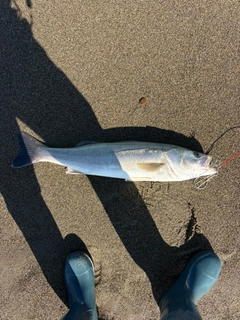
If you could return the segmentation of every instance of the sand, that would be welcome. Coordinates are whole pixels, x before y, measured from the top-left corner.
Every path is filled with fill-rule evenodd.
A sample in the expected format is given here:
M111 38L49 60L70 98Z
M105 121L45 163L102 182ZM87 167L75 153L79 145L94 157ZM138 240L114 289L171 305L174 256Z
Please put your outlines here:
M205 320L240 319L239 295L240 279L239 266L239 157L223 167L204 190L195 189L192 181L173 183L127 182L116 179L70 175L66 175L64 167L43 163L15 170L10 166L19 149L16 136L21 129L53 147L72 147L84 139L103 142L129 140L152 141L175 144L199 151L205 151L228 128L239 125L240 119L239 87L240 83L240 5L239 1L70 1L12 1L3 0L0 5L1 41L0 89L1 127L1 204L0 227L1 241L0 264L0 290L1 320L60 319L69 309L63 277L65 259L68 253L77 250L88 250L93 259L95 267L96 297L100 320L160 319L159 301L163 293L174 283L193 254L204 249L213 250L222 260L222 270L218 281L208 294L199 301L198 309ZM224 161L239 150L239 128L228 132L216 143L210 153L214 160ZM138 103L144 97L144 103Z

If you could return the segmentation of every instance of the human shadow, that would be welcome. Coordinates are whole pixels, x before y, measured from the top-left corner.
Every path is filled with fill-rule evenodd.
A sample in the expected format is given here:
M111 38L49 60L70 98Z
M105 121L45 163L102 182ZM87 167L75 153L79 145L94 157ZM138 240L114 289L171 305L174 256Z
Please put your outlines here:
M106 130L102 129L90 105L64 74L61 70L56 67L32 35L31 27L26 20L20 19L17 10L10 7L10 1L3 0L0 5L0 38L1 42L0 55L1 60L0 79L1 135L2 141L1 164L2 168L1 189L7 208L27 241L47 280L58 296L66 303L67 298L63 280L63 269L66 256L69 252L76 250L86 250L85 245L81 239L75 235L69 235L64 240L41 194L40 187L31 166L20 170L13 170L10 165L18 149L16 142L16 137L19 130L18 119L43 138L47 145L58 147L68 147L76 145L80 140L89 139L97 141L138 140L171 143L202 152L200 144L192 137L186 137L175 132L151 127L141 128L115 128ZM197 243L196 249L209 249L210 245L204 236L195 236L180 248L172 248L163 240L149 212L134 183L126 183L121 180L107 178L89 177L90 182L103 205L119 237L133 259L146 273L151 283L155 299L158 301L166 286L160 286L160 278L165 277L164 283L171 282L170 276L167 271L170 265L177 264L180 270L186 261L186 257L181 256L186 250ZM30 6L31 0L26 2Z

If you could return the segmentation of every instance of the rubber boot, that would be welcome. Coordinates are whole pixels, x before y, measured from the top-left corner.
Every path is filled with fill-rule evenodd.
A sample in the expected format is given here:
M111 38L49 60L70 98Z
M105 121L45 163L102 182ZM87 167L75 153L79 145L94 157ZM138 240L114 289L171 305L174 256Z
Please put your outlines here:
M95 297L94 274L94 269L93 264L91 260L87 255L82 252L74 252L67 256L64 273L65 284L67 289L70 310L65 316L62 320L97 320L98 318L96 307Z
M221 270L221 260L213 252L207 251L203 251L194 255L187 265L179 278L162 297L159 305L161 313L161 320L180 319L198 320L202 319L195 305L199 299L205 295L210 290L217 280Z

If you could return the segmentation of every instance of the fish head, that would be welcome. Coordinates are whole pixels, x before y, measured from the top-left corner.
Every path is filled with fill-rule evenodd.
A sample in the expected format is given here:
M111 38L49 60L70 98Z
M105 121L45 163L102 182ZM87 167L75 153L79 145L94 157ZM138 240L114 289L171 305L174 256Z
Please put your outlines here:
M166 164L167 163L170 170L170 175L175 178L176 181L188 180L200 177L205 176L213 175L217 173L217 168L212 167L211 164L212 157L208 155L199 152L193 151L183 148L174 147L165 153Z
M198 152L185 149L184 150L182 156L181 166L185 171L191 178L195 178L203 176L213 175L217 173L217 168L211 166L212 157L203 153Z

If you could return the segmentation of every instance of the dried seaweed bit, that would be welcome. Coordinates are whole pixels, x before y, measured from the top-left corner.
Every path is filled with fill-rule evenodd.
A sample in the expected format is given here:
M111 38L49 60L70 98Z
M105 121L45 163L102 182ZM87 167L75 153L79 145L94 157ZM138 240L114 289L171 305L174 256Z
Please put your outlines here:
M139 100L139 104L143 105L146 104L147 100L145 97L143 97Z

